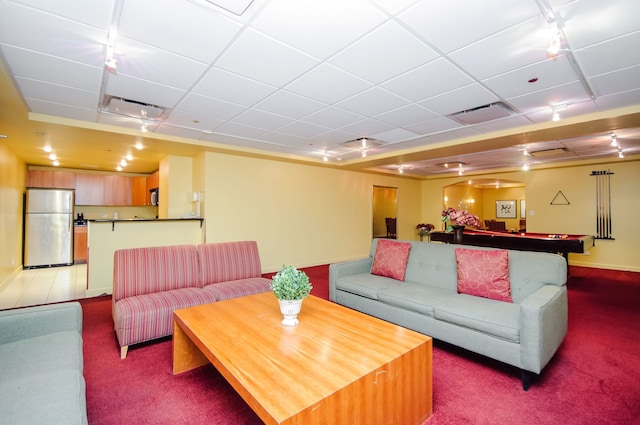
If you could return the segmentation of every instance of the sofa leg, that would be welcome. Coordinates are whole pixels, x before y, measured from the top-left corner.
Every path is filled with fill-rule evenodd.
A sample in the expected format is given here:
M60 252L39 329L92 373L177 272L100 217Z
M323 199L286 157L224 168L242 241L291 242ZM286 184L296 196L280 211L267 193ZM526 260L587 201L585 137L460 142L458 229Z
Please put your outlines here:
M128 350L128 346L122 346L121 349L120 355L121 359L125 359L127 355Z
M521 379L524 391L528 391L529 388L533 377L533 373L525 370L521 370Z

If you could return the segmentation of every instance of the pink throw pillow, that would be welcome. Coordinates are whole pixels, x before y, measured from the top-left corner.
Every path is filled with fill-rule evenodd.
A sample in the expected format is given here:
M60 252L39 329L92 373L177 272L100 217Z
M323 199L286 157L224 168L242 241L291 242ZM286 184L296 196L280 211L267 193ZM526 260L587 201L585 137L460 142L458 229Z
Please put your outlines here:
M379 239L371 271L372 274L388 277L398 280L404 281L405 273L411 244L406 242L400 242L383 239Z
M497 300L509 302L513 302L511 295L509 276L509 271L508 250L482 250L459 248L455 248L457 267L458 289L458 293L462 293Z

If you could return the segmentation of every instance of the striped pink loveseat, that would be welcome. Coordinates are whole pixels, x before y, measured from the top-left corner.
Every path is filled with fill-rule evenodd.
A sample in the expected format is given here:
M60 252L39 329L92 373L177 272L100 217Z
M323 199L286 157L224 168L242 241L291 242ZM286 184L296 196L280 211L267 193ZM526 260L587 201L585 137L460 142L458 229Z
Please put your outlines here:
M126 357L129 345L135 344L171 335L173 328L173 310L248 295L269 291L271 280L262 277L258 247L255 241L236 242L137 248L117 250L114 255L114 277L112 313L115 330L121 350L121 359Z

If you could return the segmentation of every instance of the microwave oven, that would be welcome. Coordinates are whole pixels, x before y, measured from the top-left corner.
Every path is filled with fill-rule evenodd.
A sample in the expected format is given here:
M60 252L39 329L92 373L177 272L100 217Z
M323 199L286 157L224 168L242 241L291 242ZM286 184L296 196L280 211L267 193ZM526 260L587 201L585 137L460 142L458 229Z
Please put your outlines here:
M160 205L159 204L159 192L158 188L155 188L150 190L151 205L156 206Z

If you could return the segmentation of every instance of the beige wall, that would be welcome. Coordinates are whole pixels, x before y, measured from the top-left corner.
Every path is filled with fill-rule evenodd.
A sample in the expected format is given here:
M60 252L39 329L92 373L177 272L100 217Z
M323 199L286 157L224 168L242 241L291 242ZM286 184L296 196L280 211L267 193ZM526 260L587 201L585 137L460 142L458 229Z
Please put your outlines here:
M15 273L21 269L22 263L22 240L23 218L23 196L26 185L26 165L7 149L0 141L0 289L11 280Z
M159 168L159 199L158 214L159 218L181 218L186 214L193 211L192 193L193 193L192 183L193 179L193 159L188 157L174 156L168 156L160 161Z
M372 225L374 237L386 237L387 233L386 218L395 218L397 214L396 212L397 198L397 188L383 187L376 186L373 192L373 209L372 213L373 217L373 221Z
M206 174L204 204L207 242L243 240L257 240L260 249L263 271L278 270L283 263L299 267L322 264L363 257L369 252L372 234L372 197L374 185L398 187L398 239L417 239L415 228L420 216L420 181L276 161L208 153L196 161L195 171Z
M640 200L638 186L640 182L640 161L621 162L617 161L605 164L576 166L556 169L483 175L482 178L500 178L524 182L527 214L527 231L533 232L567 234L596 234L596 187L594 178L589 174L594 170L609 170L615 174L611 176L611 189L613 232L615 240L596 240L596 245L587 255L577 254L570 254L570 264L610 269L640 271L640 256L637 249L637 243L640 237L640 222L637 218L637 211L640 211ZM431 222L438 220L441 214L443 187L461 181L460 177L451 178L426 180L422 184L422 221ZM551 205L552 201L560 190L569 201L570 205Z

